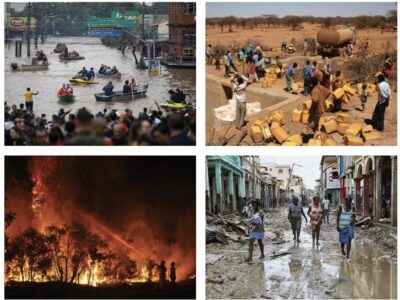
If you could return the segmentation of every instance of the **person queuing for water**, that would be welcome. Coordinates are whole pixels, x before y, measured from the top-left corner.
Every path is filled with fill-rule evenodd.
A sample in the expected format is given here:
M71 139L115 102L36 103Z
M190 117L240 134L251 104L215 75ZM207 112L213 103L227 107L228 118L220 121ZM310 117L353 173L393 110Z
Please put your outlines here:
M223 60L225 71L224 77L229 78L230 76L230 66L228 54L229 53L225 53L223 57Z
M332 88L331 87L331 82L332 68L328 57L325 57L324 60L323 69L322 71L323 75L322 79L321 84L328 89Z
M312 70L309 59L308 61L307 59L306 65L303 69L304 85L304 96L308 96L311 92L311 86Z
M337 229L339 233L339 241L341 245L341 250L343 257L344 255L350 261L351 242L354 237L354 232L353 225L355 221L355 215L351 207L351 201L352 201L351 197L347 196L344 204L339 206L339 210L337 216ZM345 253L345 244L347 248Z
M286 37L284 37L281 43L281 51L284 52L287 50L287 41Z
M374 110L372 118L372 123L373 127L379 131L383 131L384 129L385 113L387 107L388 107L391 96L391 92L390 85L385 80L385 75L383 74L379 74L378 77L378 82L377 86L378 96L377 103Z
M171 284L173 284L174 285L176 281L176 264L175 262L171 262L170 267L170 280Z
M317 131L319 127L319 121L321 116L325 113L326 109L326 105L325 100L329 98L331 94L331 91L325 87L321 85L317 77L312 77L311 82L311 96L312 104L310 110L310 115L309 122L313 122L313 131Z
M330 204L330 200L328 198L326 194L322 202L323 210L323 214L324 222L329 223Z
M113 95L113 91L114 87L111 81L109 81L103 88L103 90L106 96L108 96Z
M312 233L313 245L315 245L319 246L319 240L320 230L322 222L323 216L323 211L322 207L320 203L320 200L318 196L314 196L311 205L310 205L307 213L310 218L310 222L312 229Z
M346 85L346 81L343 74L340 70L337 70L334 77L332 79L332 90L334 91L340 88L343 88L344 85ZM343 100L334 98L333 103L333 112L338 112L342 110L342 101Z
M213 59L212 53L213 53L212 47L211 44L209 44L206 50L207 65L212 65Z
M277 78L282 78L282 75L283 65L279 56L276 56L276 65L279 69L279 72L277 74Z
M233 55L231 51L229 49L227 52L229 62L229 66L236 72L237 72L237 70L235 66L234 56Z
M295 72L297 68L297 63L295 62L286 70L285 75L287 86L287 90L290 94L292 91L292 83L295 73Z
M219 49L216 49L215 56L215 62L216 70L220 70L220 64L221 54Z
M239 75L236 71L234 75L230 80L231 84L233 93L233 99L236 103L236 127L239 131L245 124L245 120L247 108L246 107L246 89L249 83L249 79L244 76L245 75Z
M252 201L253 215L247 220L250 235L249 244L249 249L248 256L245 262L251 262L253 257L254 240L257 240L260 250L260 259L264 259L264 246L262 241L264 237L264 212L260 209L260 205L259 201Z
M368 97L367 88L367 84L365 83L362 84L361 92L359 98L360 96L361 107L361 111L364 111L365 109L365 104L367 103Z
M302 207L299 203L299 199L296 195L292 195L292 202L289 206L288 214L288 218L291 224L291 228L294 236L293 240L298 242L298 243L302 241L299 239L301 231L302 216L304 217L306 224L307 222L307 218L304 212Z
M388 78L392 75L394 75L396 71L394 69L394 65L395 65L389 54L385 55L385 61L383 70L383 74Z
M25 102L25 107L32 112L33 112L33 96L39 94L39 92L34 92L28 87L25 92L24 94Z

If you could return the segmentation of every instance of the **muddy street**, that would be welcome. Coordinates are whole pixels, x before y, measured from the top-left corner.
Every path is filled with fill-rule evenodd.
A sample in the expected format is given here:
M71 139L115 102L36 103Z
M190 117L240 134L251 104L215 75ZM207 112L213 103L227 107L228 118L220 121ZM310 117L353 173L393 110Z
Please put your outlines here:
M247 243L248 239L243 236L233 239L227 246L215 243L207 245L207 255L211 253L224 256L215 262L209 261L207 265L207 298L243 298L300 299L345 299L349 298L378 299L388 299L397 298L397 256L393 253L370 240L364 232L375 228L363 230L357 227L349 261L342 257L336 229L336 211L331 212L330 224L323 223L321 228L320 245L313 247L312 243L311 230L309 223L302 222L302 229L299 243L293 242L293 235L287 217L287 208L265 213L265 237L264 241L266 258L262 260L258 259L260 255L258 245L255 245L252 264L244 262L248 248Z

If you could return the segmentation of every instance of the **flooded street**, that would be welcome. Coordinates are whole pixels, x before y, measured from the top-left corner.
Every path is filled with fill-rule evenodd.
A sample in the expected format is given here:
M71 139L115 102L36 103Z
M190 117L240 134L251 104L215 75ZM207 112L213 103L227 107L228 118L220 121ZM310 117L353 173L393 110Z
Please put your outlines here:
M243 236L241 242L230 242L228 246L214 243L207 246L207 253L223 255L221 259L214 263L207 265L207 298L238 298L299 299L397 299L397 258L379 251L377 246L360 237L359 233L360 227L356 228L355 239L352 244L351 260L347 261L342 258L336 225L336 213L331 214L330 224L322 224L320 242L320 247L312 247L311 227L303 221L299 244L293 242L293 235L287 217L287 207L280 210L265 214L265 223L266 237L264 241L266 257L263 261L258 258L260 254L258 245L255 243L252 263L244 263L248 251L247 239ZM274 258L276 254L281 254Z
M43 45L39 44L38 50L43 50L48 57L50 64L49 69L45 71L27 72L13 72L10 67L11 63L30 64L31 59L26 57L26 45L23 44L22 52L23 58L15 58L15 41L5 45L5 101L10 105L24 102L23 94L27 86L40 94L34 97L34 113L52 115L62 108L75 111L79 108L86 107L93 113L97 113L105 108L121 110L128 108L132 109L135 116L145 107L152 109L157 109L155 102L162 103L169 99L168 90L178 88L195 96L195 70L179 69L168 69L162 65L161 75L153 77L148 77L148 71L136 69L135 62L132 54L127 50L124 56L116 49L102 45L99 38L87 37L49 37ZM113 80L115 91L122 90L123 81L134 77L138 84L144 84L149 83L149 89L147 93L147 97L126 102L118 102L108 103L96 102L94 94L101 92L103 87L109 80L103 79L96 79L99 84L73 86L77 101L71 104L59 104L56 93L63 83L67 83L84 65L88 70L91 66L97 72L101 64L106 64L110 66L116 66L123 75L120 81ZM58 54L50 54L58 42L66 43L70 51L76 51L86 59L64 63L59 61ZM32 45L31 54L33 57L35 52L34 45Z

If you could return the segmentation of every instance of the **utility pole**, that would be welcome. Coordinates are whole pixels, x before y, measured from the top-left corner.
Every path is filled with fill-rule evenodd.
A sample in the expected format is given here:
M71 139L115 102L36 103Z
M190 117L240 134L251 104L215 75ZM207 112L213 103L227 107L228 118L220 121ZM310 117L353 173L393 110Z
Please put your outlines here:
M252 169L253 181L252 186L253 184L252 188L253 192L252 198L254 198L251 200L255 201L256 199L255 193L256 181L255 163L255 156L250 157L252 158Z
M293 171L295 166L302 167L304 166L294 163L293 163L289 173L289 178L287 183L286 192L287 196L286 194L287 197L290 191L290 185L293 173Z
M31 19L31 4L32 3L28 2L27 7L27 14L28 12L27 23L27 56L30 57L30 41Z

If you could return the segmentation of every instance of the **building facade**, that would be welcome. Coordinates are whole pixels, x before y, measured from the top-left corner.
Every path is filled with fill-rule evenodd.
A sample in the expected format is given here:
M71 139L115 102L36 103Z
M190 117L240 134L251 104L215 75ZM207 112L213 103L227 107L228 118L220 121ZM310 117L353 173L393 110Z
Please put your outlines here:
M207 201L206 206L207 210L216 213L231 213L236 211L240 211L243 206L244 198L243 173L241 167L241 158L238 156L209 156L207 159L207 164L206 168L207 172L206 177L207 186L206 191L206 195Z
M382 222L389 223L394 226L397 226L397 156L337 156L338 166L338 170L340 181L340 199L342 203L346 197L350 195L356 214L363 217L369 216L373 217L376 222ZM324 157L323 160L332 162L333 157ZM325 181L322 188L326 190Z
M321 193L320 197L323 198L327 197L330 201L331 205L336 206L340 204L340 188L339 179L338 162L338 158L335 156L323 156L321 160L320 166L321 176Z
M168 60L174 60L178 63L191 62L195 62L196 54L196 2L171 2L169 5L169 21L168 25L169 29L169 43Z

